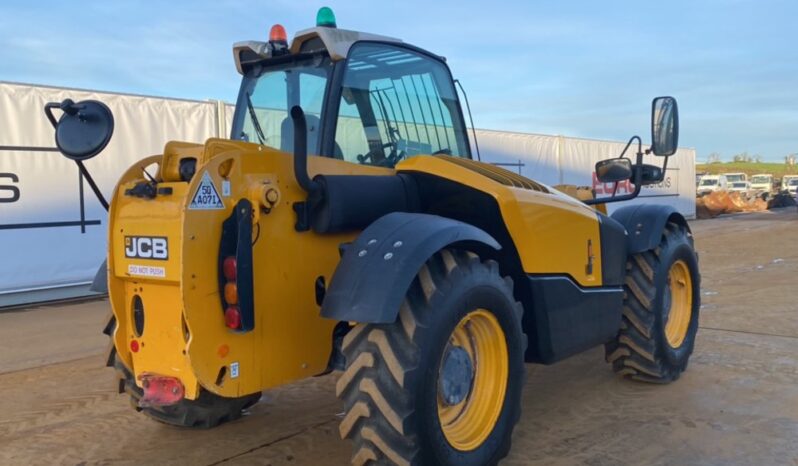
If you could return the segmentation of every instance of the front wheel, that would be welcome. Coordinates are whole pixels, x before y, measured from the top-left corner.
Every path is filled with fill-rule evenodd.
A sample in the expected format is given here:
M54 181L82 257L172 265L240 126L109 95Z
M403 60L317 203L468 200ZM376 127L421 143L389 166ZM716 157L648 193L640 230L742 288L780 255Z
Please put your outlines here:
M700 303L700 276L692 237L685 226L674 223L668 223L659 244L654 249L633 255L628 260L622 323L616 339L605 345L606 357L617 373L626 377L644 382L667 383L677 379L686 368L693 350L698 327Z
M500 276L497 262L482 261L473 253L443 249L422 267L407 294L396 321L392 324L359 324L348 333L342 344L348 367L337 383L337 394L345 404L345 415L340 426L341 437L354 440L353 464L442 465L494 465L509 452L512 431L520 416L520 400L524 372L523 357L527 342L521 327L522 306L513 297L512 280Z

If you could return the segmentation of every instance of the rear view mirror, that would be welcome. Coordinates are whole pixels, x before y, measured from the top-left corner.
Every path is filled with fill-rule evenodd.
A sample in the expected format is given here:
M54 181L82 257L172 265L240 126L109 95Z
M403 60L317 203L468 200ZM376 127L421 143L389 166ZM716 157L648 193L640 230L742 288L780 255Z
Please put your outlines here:
M637 172L640 171L640 175L641 185L648 185L660 183L664 180L664 173L663 169L654 165L642 164L633 166L633 174L632 179L637 180Z
M89 100L76 103L69 98L60 103L49 103L45 105L45 112L47 117L56 130L55 137L57 147L63 155L72 160L81 161L89 159L100 153L107 145L111 138L114 128L114 120L110 109L104 104L98 101ZM51 111L55 108L60 108L64 112L57 121Z
M651 121L652 143L651 151L656 155L661 156L669 156L675 153L678 145L679 127L677 101L672 97L656 97L652 103L652 117Z
M598 180L603 183L609 183L627 180L631 178L632 174L632 169L631 160L624 158L615 158L600 161L596 163L595 168L596 175Z

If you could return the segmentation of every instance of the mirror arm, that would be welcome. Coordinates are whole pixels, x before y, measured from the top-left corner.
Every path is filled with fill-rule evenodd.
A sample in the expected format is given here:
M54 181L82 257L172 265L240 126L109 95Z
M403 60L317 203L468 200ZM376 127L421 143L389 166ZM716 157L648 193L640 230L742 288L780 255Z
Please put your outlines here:
M80 160L75 161L84 177L88 182L98 200L107 212L109 209L109 204L96 184L93 178Z
M642 170L636 170L635 177L633 184L636 186L634 192L620 196L616 196L616 192L618 187L618 182L615 183L612 196L605 198L600 198L588 200L584 200L583 203L587 205L592 205L629 200L636 198L640 193L642 185ZM633 142L637 140L638 149L637 153L636 162L638 166L642 164L644 154L642 150L642 141L640 137L636 135L630 138L623 150L619 156L618 159L624 158L624 156Z
M60 103L55 102L51 102L46 104L44 108L46 116L54 129L57 128L58 123L52 112L52 108L60 108Z

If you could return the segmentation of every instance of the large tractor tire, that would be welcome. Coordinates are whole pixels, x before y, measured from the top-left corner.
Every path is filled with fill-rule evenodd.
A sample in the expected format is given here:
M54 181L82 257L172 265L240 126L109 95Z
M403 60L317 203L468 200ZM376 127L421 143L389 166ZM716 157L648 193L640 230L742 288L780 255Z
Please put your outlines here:
M138 404L143 395L143 390L136 385L134 377L118 356L112 342L107 364L116 370L118 393L128 393L133 408L160 422L174 426L196 428L212 428L229 421L239 419L242 415L243 411L260 401L261 393L235 398L227 398L216 395L201 388L200 396L194 400L183 399L177 404L168 406L143 408ZM116 323L113 316L103 332L112 337Z
M419 272L408 291L396 322L389 324L358 324L345 337L342 348L348 365L337 383L337 394L344 402L345 414L340 425L340 436L354 441L353 464L440 465L494 465L509 452L512 431L520 416L520 401L524 375L523 357L527 342L521 326L522 305L514 300L512 279L501 277L496 261L482 261L473 253L455 250L443 250L428 261Z
M692 237L685 226L668 222L658 247L632 256L628 259L622 323L616 339L605 345L606 358L616 372L624 377L646 382L667 383L676 380L687 367L689 358L693 351L699 320L700 296L700 275Z

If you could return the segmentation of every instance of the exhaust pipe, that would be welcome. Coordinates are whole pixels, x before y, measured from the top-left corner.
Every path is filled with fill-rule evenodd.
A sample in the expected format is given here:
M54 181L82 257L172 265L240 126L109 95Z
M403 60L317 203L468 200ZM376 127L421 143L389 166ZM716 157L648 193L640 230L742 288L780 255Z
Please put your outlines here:
M293 138L294 158L293 163L295 179L299 185L303 189L309 194L314 194L321 188L318 183L310 179L307 169L307 128L305 115L300 106L292 106L290 113L293 123Z

